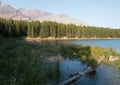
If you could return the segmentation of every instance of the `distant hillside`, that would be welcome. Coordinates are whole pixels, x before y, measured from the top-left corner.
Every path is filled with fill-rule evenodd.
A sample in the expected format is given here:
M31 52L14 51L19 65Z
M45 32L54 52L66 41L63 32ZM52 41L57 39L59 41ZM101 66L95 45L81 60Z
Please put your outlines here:
M30 20L28 21L32 20L45 21L53 21L66 24L70 24L81 25L87 25L85 22L71 17L63 14L57 14L59 15L50 13L40 10L36 9L31 10L21 9L23 8L19 9L18 9L10 5L6 4L1 1L0 2L0 17L5 18L11 18L15 20Z

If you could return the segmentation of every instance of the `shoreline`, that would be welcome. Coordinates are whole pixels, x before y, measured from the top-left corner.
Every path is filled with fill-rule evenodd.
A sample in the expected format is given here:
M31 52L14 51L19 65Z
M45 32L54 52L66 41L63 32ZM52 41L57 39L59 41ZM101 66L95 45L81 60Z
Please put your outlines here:
M50 38L52 37L44 38L38 38L40 37L35 38L25 37L24 39L28 41L40 41L49 40L47 41L51 40L49 41L54 40L67 40L65 41L70 40L120 40L120 38Z

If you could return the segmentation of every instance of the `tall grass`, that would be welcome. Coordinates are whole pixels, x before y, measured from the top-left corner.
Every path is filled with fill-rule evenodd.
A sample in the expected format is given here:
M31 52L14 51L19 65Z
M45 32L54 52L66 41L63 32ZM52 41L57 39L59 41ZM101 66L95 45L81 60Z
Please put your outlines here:
M80 58L82 62L86 63L90 66L92 66L96 65L99 60L102 59L104 60L102 61L106 63L107 61L108 63L109 56L117 56L115 57L120 56L116 51L116 50L109 48L103 48L97 47L83 46L79 46L75 45L77 46L73 45L72 46L66 45L68 46L61 46L61 50L60 51L62 56L73 56L71 57L75 56Z
M53 85L53 84L57 85L59 83L60 73L60 65L59 61L54 63L43 61L44 60L43 57L46 57L60 55L66 58L73 58L77 57L81 59L84 63L86 63L91 66L93 66L97 63L97 59L101 56L105 56L105 58L106 60L109 55L118 55L116 51L112 49L108 48L109 49L96 47L84 46L78 46L60 45L53 45L42 43L43 44L36 43L32 43L19 39L7 39L0 37L0 77L0 85L42 85L49 84Z
M41 46L35 44L29 43L23 40L11 39L5 39L1 42L0 47L0 85L43 85L49 82L53 82L58 76L59 74L60 76L59 67L58 63L55 63L56 66L52 66L51 64L44 63L41 58L41 52L39 52L39 49L42 49ZM54 74L55 73L57 74Z
M118 57L119 56L119 52L118 54L117 51L115 49L109 48L105 48L95 47L91 47L91 56L95 58L96 59L104 58L103 62L108 62L109 60L108 61L109 57L109 56L113 56Z

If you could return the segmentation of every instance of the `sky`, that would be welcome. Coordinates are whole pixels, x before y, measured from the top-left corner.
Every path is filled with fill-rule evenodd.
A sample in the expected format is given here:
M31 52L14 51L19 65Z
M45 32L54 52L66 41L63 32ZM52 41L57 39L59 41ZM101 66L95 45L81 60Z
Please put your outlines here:
M93 26L105 27L116 28L120 28L120 0L4 0L2 1L13 6L17 7L17 8L34 9L38 9L46 11L51 13L58 14L65 14L70 16L84 21L90 25Z

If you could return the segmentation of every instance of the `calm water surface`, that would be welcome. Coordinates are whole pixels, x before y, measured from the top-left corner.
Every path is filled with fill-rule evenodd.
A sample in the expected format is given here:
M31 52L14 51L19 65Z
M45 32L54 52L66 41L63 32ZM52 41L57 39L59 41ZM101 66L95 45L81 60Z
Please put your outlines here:
M97 46L105 48L111 48L116 49L119 53L120 51L120 40L70 40L66 41L57 41L55 42L64 44L77 45L86 45L93 46Z
M120 40L68 40L68 41L61 41L61 42L65 42L70 44L76 44L79 45L79 44L82 44L82 45L102 46L102 47L116 47L117 46L120 45ZM59 42L60 42L60 41Z
M120 85L120 69L118 69L110 65L100 64L102 65L98 66L96 70L97 70L96 74L95 74L91 76L84 76L80 78L75 82L71 85ZM120 40L71 40L67 41L51 41L50 43L52 42L53 45L55 43L56 45L61 44L77 45L84 45L97 46L105 48L111 48L116 49L119 53L120 51ZM61 62L60 65L61 73L60 82L67 80L69 75L72 73L82 71L84 71L87 66L87 65L83 63L76 59L77 60L70 60Z
M101 64L102 65L98 66L96 70L97 70L96 73L96 74L89 76L83 76L81 77L71 85L120 85L120 70L114 67L109 65ZM72 73L82 71L87 68L86 64L84 64L78 61L68 61L66 62L61 62L61 78L60 80L61 82L67 80L69 75Z

